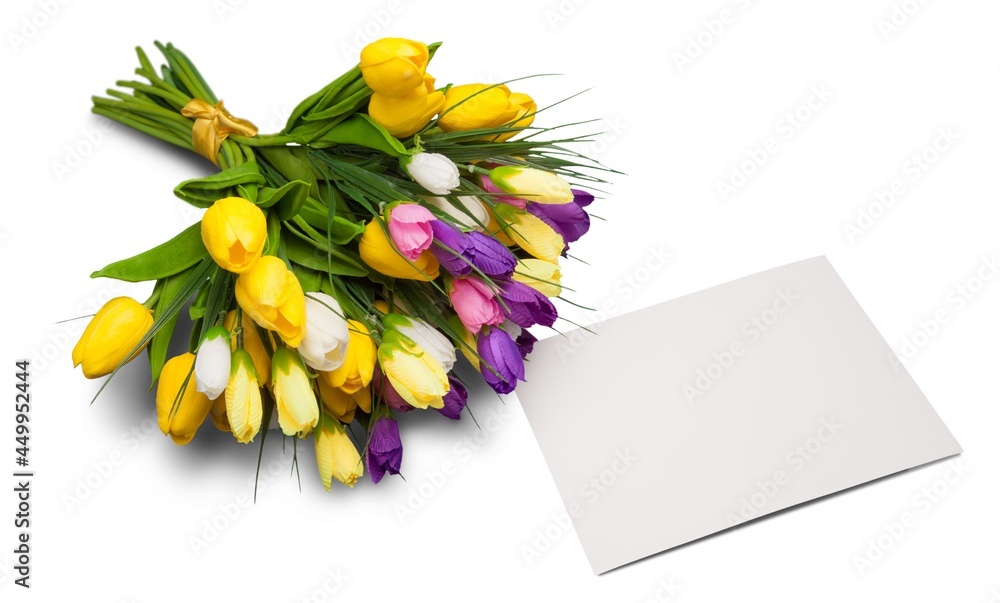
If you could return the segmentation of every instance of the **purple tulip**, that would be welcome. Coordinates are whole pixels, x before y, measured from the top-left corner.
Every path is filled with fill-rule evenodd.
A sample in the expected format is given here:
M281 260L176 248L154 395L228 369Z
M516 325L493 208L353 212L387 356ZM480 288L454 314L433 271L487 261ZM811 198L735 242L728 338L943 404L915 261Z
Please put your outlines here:
M436 220L431 223L431 226L435 241L444 246L432 245L431 252L443 267L454 276L464 276L469 274L472 268L466 256L471 245L466 235L459 230L442 220Z
M447 417L454 420L459 420L462 412L466 405L468 396L467 391L463 384L453 376L449 375L450 390L443 398L444 406L436 411Z
M398 425L395 419L387 414L378 419L371 428L368 445L366 451L366 460L372 481L377 484L383 477L386 472L395 475L399 474L402 455L402 448Z
M435 240L440 244L431 247L431 252L445 269L454 276L468 276L474 266L484 274L493 278L508 278L512 275L518 261L507 247L492 237L476 231L464 233L453 226L441 220L435 220L431 225Z
M517 345L507 332L498 328L489 328L482 331L479 335L477 342L477 350L481 360L481 372L485 380L497 393L508 394L514 390L518 380L524 380L524 366L520 351Z
M520 351L522 358L526 358L533 350L533 345L537 342L537 338L524 328L515 341Z
M494 238L480 232L474 231L466 234L466 238L469 242L469 248L466 254L469 259L481 272L493 278L508 278L512 275L517 264L517 260L507 247Z
M590 216L583 208L591 204L594 199L593 195L585 191L573 189L574 198L572 202L561 204L551 204L529 203L527 211L540 219L562 236L566 244L577 241L590 229Z
M506 306L504 313L511 321L523 328L538 324L551 327L557 317L557 310L547 297L532 287L516 281L507 281L500 283L500 296Z

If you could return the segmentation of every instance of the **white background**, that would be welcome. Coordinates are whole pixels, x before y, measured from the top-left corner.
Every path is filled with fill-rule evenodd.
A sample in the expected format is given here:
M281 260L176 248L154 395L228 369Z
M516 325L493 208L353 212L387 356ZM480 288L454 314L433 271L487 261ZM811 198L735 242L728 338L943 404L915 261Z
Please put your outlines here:
M997 373L1000 279L981 267L1000 251L996 183L1000 50L997 3L887 0L824 3L787 0L645 3L563 0L492 3L190 0L152 3L12 0L2 10L4 218L0 221L0 259L4 278L3 355L9 399L0 415L0 461L7 485L13 465L14 360L33 358L32 591L11 583L14 497L8 485L0 499L0 598L45 600L88 593L103 601L160 601L221 596L229 600L467 600L710 601L1000 601ZM164 241L199 217L170 193L179 181L209 173L209 164L89 114L89 97L133 73L135 45L171 40L192 57L232 112L274 132L295 103L352 65L367 33L446 42L429 69L439 83L502 80L533 73L565 74L516 84L544 105L587 87L590 92L539 116L542 126L597 117L605 134L582 149L626 173L592 209L604 219L572 252L591 264L567 263L564 278L580 303L621 313L791 261L826 254L964 447L962 462L971 469L956 483L941 489L946 463L933 464L724 533L595 578L572 529L559 527L564 510L517 401L478 391L469 404L483 426L412 413L403 420L405 477L324 492L317 478L312 451L300 448L301 494L276 437L267 443L259 501L244 507L258 453L206 425L193 444L179 449L155 429L144 361L137 361L90 407L97 385L71 369L70 350L84 324L55 322L90 312L111 294L145 298L150 288L88 280L91 270ZM887 537L884 525L915 509L913 497L936 485L943 495L899 538ZM776 148L737 191L725 196L717 189L759 147ZM892 546L864 573L855 563L878 538ZM607 421L633 421L627 400L608 400ZM905 190L887 208L871 204L897 179ZM563 378L644 379L655 389L656 375L567 375ZM586 325L600 316L567 306L564 315ZM932 152L939 130L958 138ZM935 159L914 173L914 154ZM976 289L959 303L958 286Z

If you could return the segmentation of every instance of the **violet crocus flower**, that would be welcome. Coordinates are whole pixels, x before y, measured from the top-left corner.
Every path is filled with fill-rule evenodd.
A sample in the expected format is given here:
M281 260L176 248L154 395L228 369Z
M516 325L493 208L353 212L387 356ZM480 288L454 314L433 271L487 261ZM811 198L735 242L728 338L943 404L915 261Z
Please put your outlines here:
M435 220L431 225L435 241L441 244L431 246L431 251L442 267L454 276L464 276L470 273L472 269L470 261L466 256L471 244L466 234L442 220Z
M578 241L590 228L590 216L583 208L591 204L594 199L593 194L573 188L574 200L563 204L551 204L531 203L527 206L527 211L541 220L562 236L568 248L568 243Z
M399 474L402 455L402 446L397 422L389 415L384 415L375 422L371 429L366 452L366 461L372 481L377 484L383 477L386 472L395 475Z
M557 318L557 309L547 297L531 286L515 281L499 282L500 296L505 305L504 312L505 316L523 329L538 324L551 327Z
M511 393L515 388L518 380L524 380L524 364L518 346L507 332L498 328L487 328L479 336L477 342L477 350L481 359L480 369L485 381L498 393L503 394Z
M452 420L459 420L462 412L466 405L468 396L467 391L463 384L453 376L448 375L450 387L449 391L443 398L444 406L436 411Z
M492 278L509 278L513 273L517 264L517 260L507 247L494 238L480 232L474 231L466 234L469 245L466 254L470 261L483 273Z
M432 246L431 251L442 266L454 276L467 276L472 270L473 266L484 274L492 278L508 278L512 275L518 261L507 247L492 237L476 231L464 233L446 222L438 220L431 223L434 239L439 244Z

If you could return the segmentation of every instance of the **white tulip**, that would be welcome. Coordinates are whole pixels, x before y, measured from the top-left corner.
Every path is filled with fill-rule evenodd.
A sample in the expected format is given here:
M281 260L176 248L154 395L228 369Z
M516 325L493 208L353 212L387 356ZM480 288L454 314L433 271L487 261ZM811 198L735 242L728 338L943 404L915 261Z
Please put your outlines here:
M437 195L445 195L459 187L460 183L458 167L445 155L434 153L418 153L401 161L401 165L404 171L409 174L412 179L429 191Z
M422 196L421 198L428 204L438 208L454 220L456 224L463 228L482 231L489 222L489 217L486 207L478 198L470 196L461 196L451 200L442 197L432 196Z
M424 321L411 317L409 326L401 325L396 329L407 337L411 339L426 352L439 361L445 372L450 372L456 361L455 347L450 340L436 329Z
M203 393L211 400L218 398L225 390L229 380L231 371L231 351L230 334L225 328L217 326L209 329L197 352L194 369L197 391Z
M320 292L312 292L307 295L305 301L306 316L305 333L298 350L305 363L310 367L318 371L332 371L343 365L349 340L348 326L339 303L330 295Z

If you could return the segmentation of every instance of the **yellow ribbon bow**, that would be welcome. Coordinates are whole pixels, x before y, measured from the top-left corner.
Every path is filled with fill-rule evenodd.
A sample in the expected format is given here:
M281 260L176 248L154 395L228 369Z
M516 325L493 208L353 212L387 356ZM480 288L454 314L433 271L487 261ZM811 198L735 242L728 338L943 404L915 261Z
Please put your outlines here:
M225 109L222 101L212 105L202 99L194 98L181 109L181 114L187 117L196 119L192 131L193 146L195 151L219 166L217 156L222 143L231 133L246 136L255 136L258 132L257 127L248 120L235 117Z

